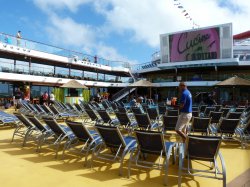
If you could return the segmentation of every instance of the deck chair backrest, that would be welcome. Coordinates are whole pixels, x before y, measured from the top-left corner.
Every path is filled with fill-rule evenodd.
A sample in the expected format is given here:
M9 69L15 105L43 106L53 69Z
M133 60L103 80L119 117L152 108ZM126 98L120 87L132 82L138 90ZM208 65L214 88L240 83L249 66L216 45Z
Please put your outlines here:
M76 103L74 104L76 108L79 112L83 112L84 111L80 105Z
M104 123L108 123L111 122L112 119L111 118L107 112L106 110L97 110L98 113L102 119Z
M241 112L241 113L245 111L245 108L236 108L234 112Z
M136 107L132 107L131 109L134 114L143 114L142 110L140 109L142 108Z
M194 136L193 136L189 135L187 138L186 145L186 153L189 158L189 159L206 161L213 162L216 158L218 154L219 149L221 142L221 138L215 137Z
M86 140L92 141L93 139L92 135L91 135L86 127L83 123L70 121L66 121L66 123L78 139L84 141L88 141Z
M59 113L59 111L54 107L56 106L52 105L48 107L50 108L50 110L56 115L60 114Z
M219 125L220 129L221 134L222 133L225 133L234 134L235 130L238 125L240 121L239 119L223 119Z
M115 148L124 147L126 146L126 144L124 140L118 127L105 126L99 125L97 125L95 126L99 134L103 140L103 141L107 147Z
M30 110L31 108L33 112L38 112L38 111L34 106L33 104L27 103L27 104L30 108Z
M212 113L211 111L209 116L211 119L211 123L218 123L223 115L223 112L217 112L213 111Z
M26 115L26 116L31 123L33 123L34 126L36 126L36 128L43 132L47 131L47 130L42 124L35 116L31 115Z
M60 126L56 121L55 119L49 118L43 118L44 121L57 136L65 135L66 133Z
M167 110L166 106L162 106L160 105L158 106L159 114L164 115L165 115L165 114Z
M14 113L14 115L18 118L20 122L23 122L21 123L25 125L25 127L30 128L34 127L26 117L22 114L18 113Z
M223 112L223 117L226 117L229 112L231 109L229 108L221 108L221 110L219 111Z
M135 117L138 127L143 128L150 128L151 126L151 124L148 114L135 114Z
M70 103L66 103L66 104L70 110L75 110L75 109Z
M106 110L107 108L108 110L109 106L106 101L104 101L101 103Z
M204 113L207 106L208 105L201 105L200 108L200 113Z
M149 116L150 119L152 120L156 120L157 119L159 115L157 109L155 108L147 108L147 112Z
M240 119L240 118L242 114L242 112L229 112L226 118L229 119Z
M192 116L195 117L199 117L199 111L192 111Z
M161 154L166 152L166 149L164 141L163 134L159 132L151 131L143 131L135 130L136 139L138 144L138 149L143 153L147 153L152 154L161 155Z
M84 109L92 110L92 109L89 104L83 104Z
M210 112L211 112L215 111L215 107L206 107L205 111L204 112L204 116L209 116Z
M131 122L126 112L125 113L123 112L115 112L115 114L121 125L125 126L131 123Z
M46 105L40 105L43 110L48 114L52 112L51 111Z
M207 132L207 130L210 124L211 120L211 118L205 118L193 117L192 122L192 127L193 131L198 132Z
M178 116L179 114L179 110L167 110L166 115L169 116Z
M93 102L92 101L92 105L96 108L97 108L97 109L101 107L97 104L99 103Z
M113 102L112 104L111 102L111 106L114 111L118 110L117 104Z
M215 109L215 112L219 112L221 110L222 106L223 105L214 105Z
M199 111L199 108L197 107L192 107L192 111Z
M37 111L41 113L45 111L39 106L40 105L34 104L34 106L37 110Z
M146 110L150 107L149 106L148 104L142 104L142 107L144 111L148 111Z
M98 119L98 118L94 111L91 109L85 109L86 112L93 122L94 121Z
M127 112L126 108L121 106L118 106L118 111L121 112Z
M165 131L168 130L175 130L176 125L178 120L178 116L163 116L163 128Z

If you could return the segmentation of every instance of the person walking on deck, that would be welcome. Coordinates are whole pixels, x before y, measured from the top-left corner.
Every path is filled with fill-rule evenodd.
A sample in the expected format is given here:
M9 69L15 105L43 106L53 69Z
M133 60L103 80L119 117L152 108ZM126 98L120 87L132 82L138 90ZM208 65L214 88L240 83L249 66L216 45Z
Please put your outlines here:
M185 82L180 82L179 85L179 90L181 93L180 104L179 108L180 112L180 115L179 115L175 130L181 137L184 143L186 139L186 137L188 124L190 121L192 117L192 95L188 89L187 90L187 86Z

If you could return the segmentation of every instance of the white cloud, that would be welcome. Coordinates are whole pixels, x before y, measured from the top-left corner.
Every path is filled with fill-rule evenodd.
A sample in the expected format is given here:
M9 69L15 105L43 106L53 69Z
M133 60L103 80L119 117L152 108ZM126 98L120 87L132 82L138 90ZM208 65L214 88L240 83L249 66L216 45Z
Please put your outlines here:
M33 0L36 5L40 8L45 11L50 11L54 9L58 10L66 8L68 8L70 11L75 12L77 11L79 6L86 3L91 2L91 0Z
M187 20L182 12L183 9L180 9L173 4L177 3L173 0L143 0L145 1L137 0L97 0L95 3L96 10L100 13L105 16L110 27L114 29L112 31L121 33L125 30L130 30L134 32L134 40L145 42L153 47L159 47L159 34L178 31L192 28L192 22ZM221 0L190 0L188 1L180 0L177 2L180 2L192 17L201 27L214 25L224 23L233 22L234 33L238 33L249 29L249 25L247 24L250 18L250 4L244 0L228 0L228 2L224 1L229 6L220 6ZM112 5L113 8L109 8L108 3ZM239 11L234 11L235 6Z
M84 50L91 52L98 51L104 58L118 58L127 59L119 54L117 50L110 46L107 46L101 42L100 32L111 34L114 33L120 34L121 38L128 35L125 35L126 31L132 33L130 38L127 40L134 42L142 42L154 48L159 48L159 35L163 33L175 32L178 31L192 28L192 22L188 21L178 7L174 5L175 1L173 0L98 0L34 0L37 6L46 11L51 11L47 14L50 15L54 11L63 9L67 9L73 12L79 11L79 7L87 3L91 3L94 7L94 11L104 17L105 23L97 26L86 25L85 23L78 23L70 18L60 18L57 16L51 17L51 24L48 28L48 33L57 41L69 45L82 46ZM250 3L245 0L187 0L189 1L179 0L191 16L201 27L215 25L223 23L233 22L233 26L234 34L245 31L249 29L250 11ZM105 34L101 36L105 38Z

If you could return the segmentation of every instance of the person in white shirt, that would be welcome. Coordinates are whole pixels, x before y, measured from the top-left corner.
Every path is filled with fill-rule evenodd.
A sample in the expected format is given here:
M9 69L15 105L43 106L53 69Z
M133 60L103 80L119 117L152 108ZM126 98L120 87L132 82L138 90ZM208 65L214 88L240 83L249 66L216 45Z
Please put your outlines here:
M22 39L21 35L21 31L18 31L16 36L17 40L17 46L20 46L21 42L21 37Z
M53 104L55 100L55 94L54 96L53 92L50 93L49 102L51 104Z

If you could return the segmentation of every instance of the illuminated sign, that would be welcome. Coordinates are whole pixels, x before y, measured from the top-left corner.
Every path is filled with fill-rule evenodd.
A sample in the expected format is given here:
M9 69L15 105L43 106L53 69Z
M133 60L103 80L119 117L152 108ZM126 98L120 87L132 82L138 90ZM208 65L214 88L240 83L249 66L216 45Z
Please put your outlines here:
M198 30L169 35L169 44L170 62L174 62L193 61L198 60L219 59L220 57L220 39L219 28L210 28L208 29Z

